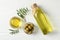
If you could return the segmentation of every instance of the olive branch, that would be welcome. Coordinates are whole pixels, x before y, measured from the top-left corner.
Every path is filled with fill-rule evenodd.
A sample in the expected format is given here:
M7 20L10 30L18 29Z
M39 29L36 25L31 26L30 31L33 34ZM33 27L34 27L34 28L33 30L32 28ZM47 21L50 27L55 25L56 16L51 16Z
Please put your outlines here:
M29 12L28 8L22 8L18 10L17 11L17 15L21 17L21 18L25 18L25 15L26 17L28 10Z

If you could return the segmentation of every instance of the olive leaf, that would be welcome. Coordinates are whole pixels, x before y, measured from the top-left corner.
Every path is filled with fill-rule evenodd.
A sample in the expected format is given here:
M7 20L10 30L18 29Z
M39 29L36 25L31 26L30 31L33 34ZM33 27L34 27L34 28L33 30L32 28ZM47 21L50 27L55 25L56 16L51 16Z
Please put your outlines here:
M11 31L10 34L13 34L11 35L18 33L19 33L19 32L18 28L17 30L9 29Z
M27 15L28 10L29 12L28 8L22 8L18 10L17 11L17 15L21 17L22 18L26 17L24 16Z

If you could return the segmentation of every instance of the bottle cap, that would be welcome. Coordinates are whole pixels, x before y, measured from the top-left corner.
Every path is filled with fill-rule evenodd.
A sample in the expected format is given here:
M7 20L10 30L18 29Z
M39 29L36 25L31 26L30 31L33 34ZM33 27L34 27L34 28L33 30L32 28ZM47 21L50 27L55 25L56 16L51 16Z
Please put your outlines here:
M37 6L37 4L35 2L32 6L32 8L36 8Z

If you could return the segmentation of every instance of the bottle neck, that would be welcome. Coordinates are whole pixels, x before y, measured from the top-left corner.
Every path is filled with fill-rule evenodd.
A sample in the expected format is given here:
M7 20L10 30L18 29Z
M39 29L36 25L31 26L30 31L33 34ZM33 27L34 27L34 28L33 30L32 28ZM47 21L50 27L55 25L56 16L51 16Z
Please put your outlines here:
M36 7L32 9L33 15L36 14L37 14L38 10L39 12L39 7Z

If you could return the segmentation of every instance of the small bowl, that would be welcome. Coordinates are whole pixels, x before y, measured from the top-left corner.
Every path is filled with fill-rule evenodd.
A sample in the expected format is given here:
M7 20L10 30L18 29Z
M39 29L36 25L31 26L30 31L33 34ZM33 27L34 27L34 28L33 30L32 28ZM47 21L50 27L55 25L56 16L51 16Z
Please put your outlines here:
M10 19L10 24L12 28L20 28L22 25L22 21L23 23L22 19L21 19L18 17L15 16Z

